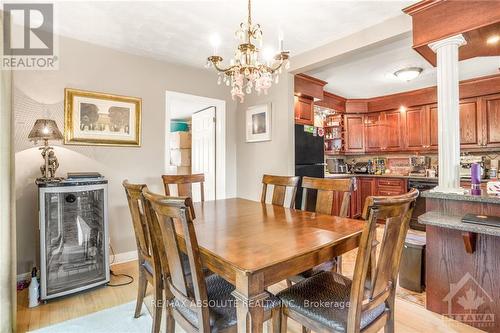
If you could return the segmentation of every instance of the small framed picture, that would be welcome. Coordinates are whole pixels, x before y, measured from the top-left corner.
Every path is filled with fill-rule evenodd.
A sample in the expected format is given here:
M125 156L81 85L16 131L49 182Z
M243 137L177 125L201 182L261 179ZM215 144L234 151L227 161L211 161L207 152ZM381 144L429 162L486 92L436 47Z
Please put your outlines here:
M246 111L246 142L252 142L267 141L271 140L271 113L272 107L271 103L267 103L250 107Z
M139 98L115 95L97 92L92 92L67 88L65 91L65 118L64 143L75 145L103 145L126 146L140 146L141 140L141 108L142 100Z

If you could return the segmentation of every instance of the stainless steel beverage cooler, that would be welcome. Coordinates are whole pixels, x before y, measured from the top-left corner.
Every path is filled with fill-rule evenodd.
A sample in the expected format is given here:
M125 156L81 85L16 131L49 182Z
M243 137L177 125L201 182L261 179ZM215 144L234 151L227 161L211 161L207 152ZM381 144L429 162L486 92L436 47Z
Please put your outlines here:
M39 183L39 205L41 296L42 301L91 288L109 282L108 228L107 187L107 180L100 178L96 179L66 180L58 182Z

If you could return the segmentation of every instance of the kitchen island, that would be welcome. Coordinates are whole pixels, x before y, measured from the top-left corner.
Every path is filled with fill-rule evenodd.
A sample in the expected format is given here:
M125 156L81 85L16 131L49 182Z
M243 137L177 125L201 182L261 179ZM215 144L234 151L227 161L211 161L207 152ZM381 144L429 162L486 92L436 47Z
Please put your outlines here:
M419 222L426 225L427 238L426 255L426 275L427 309L462 322L488 332L500 332L500 227L462 222L462 217L468 213L479 215L500 216L500 197L485 194L479 195L463 194L450 194L427 191L420 194L425 198L427 212L419 217Z

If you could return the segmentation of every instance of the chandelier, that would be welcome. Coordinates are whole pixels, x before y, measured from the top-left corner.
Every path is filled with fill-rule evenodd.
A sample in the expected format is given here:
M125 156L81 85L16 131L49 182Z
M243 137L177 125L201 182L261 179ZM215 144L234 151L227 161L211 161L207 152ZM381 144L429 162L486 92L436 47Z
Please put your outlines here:
M231 86L231 94L234 101L238 97L242 103L246 94L250 94L253 88L259 94L263 91L265 95L274 81L277 85L283 67L289 69L289 52L283 50L283 42L281 37L279 43L280 52L274 56L270 55L262 54L261 50L255 45L255 41L261 48L263 32L259 24L252 24L251 13L251 0L248 0L248 19L246 24L242 22L235 34L240 43L235 51L234 56L230 61L229 67L223 69L222 64L223 58L218 55L213 55L207 58L207 68L214 67L218 72L218 84L224 83L228 86Z

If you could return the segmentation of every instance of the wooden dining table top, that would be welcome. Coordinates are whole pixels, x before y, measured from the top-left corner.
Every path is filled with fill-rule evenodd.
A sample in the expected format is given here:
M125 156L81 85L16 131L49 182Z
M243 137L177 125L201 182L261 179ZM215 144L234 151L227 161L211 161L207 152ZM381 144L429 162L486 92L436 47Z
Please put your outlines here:
M360 236L364 225L364 221L319 214L238 198L218 200L194 203L195 215L194 224L200 251L214 258L243 272L253 273L291 259L343 241L349 239Z

